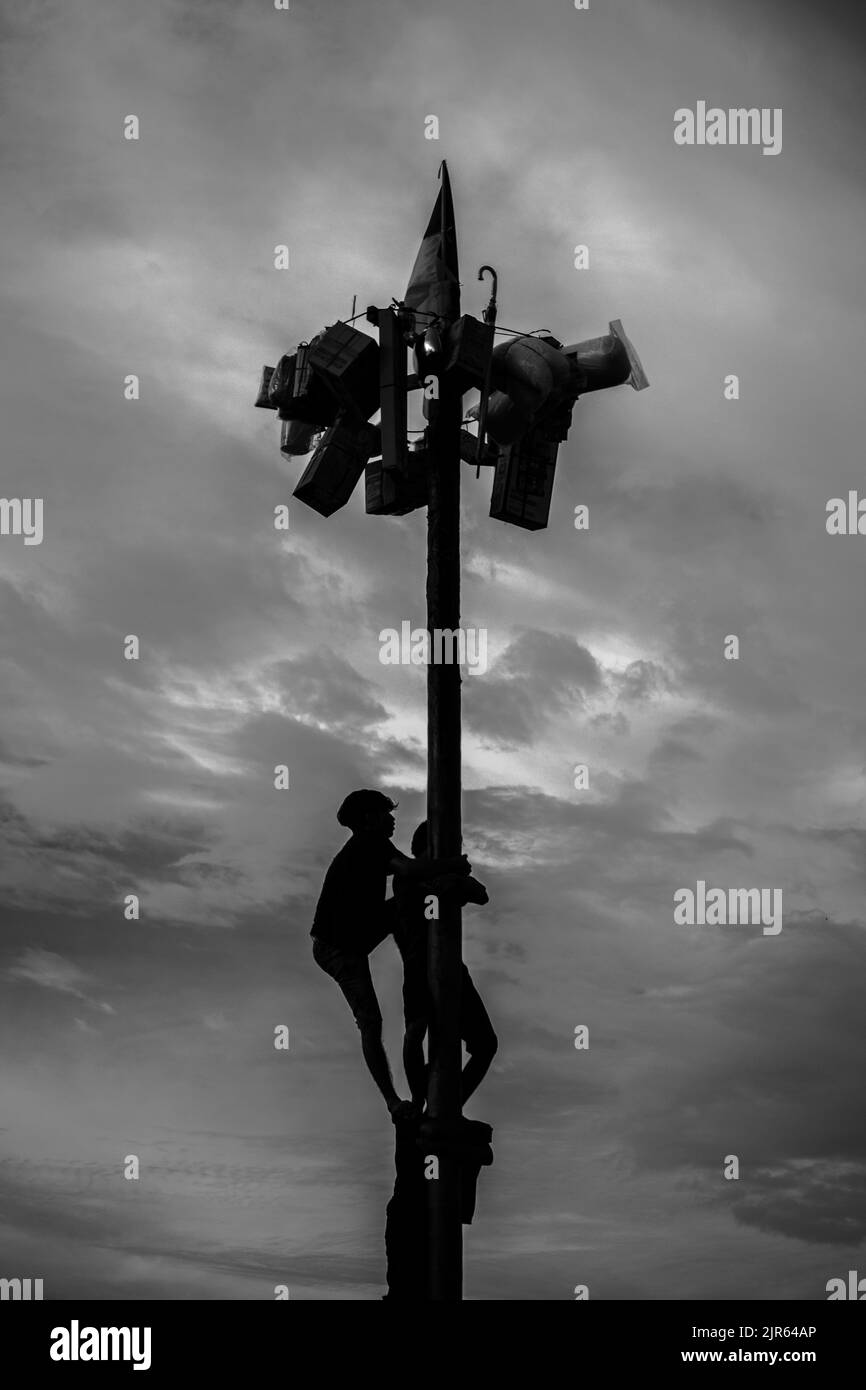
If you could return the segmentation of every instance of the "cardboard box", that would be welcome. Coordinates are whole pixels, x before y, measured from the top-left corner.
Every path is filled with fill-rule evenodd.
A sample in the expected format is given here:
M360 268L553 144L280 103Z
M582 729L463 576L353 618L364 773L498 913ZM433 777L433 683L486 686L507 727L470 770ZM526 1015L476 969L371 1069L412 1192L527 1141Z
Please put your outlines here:
M294 372L289 388L281 393L280 406L281 419L301 420L312 424L329 425L335 422L339 409L339 403L320 376L313 369L311 359L319 338L315 338L308 344L300 344L294 357Z
M494 337L494 325L485 323L465 314L451 326L446 339L444 372L453 374L461 394L474 387L480 390L484 384L493 349Z
M385 468L381 457L371 458L367 464L365 474L366 508L367 514L401 516L426 505L428 500L427 479L427 455L425 450L408 450L409 470L407 474Z
M326 430L292 495L324 516L330 516L347 503L365 468L368 458L380 448L380 434L376 426L355 423L342 412L333 424Z
M379 409L379 346L374 339L342 321L328 327L315 343L310 345L309 365L335 397L342 408L366 420Z
M262 369L262 377L257 397L254 404L257 408L267 408L273 410L277 408L275 403L272 402L269 395L269 388L275 369L276 368L266 365Z
M490 517L531 530L543 529L547 526L553 490L558 447L558 443L544 439L538 430L534 429L514 443L503 448L495 470L490 511Z
M277 366L272 371L268 386L268 398L271 408L276 410L285 408L290 403L295 367L295 354L281 356Z

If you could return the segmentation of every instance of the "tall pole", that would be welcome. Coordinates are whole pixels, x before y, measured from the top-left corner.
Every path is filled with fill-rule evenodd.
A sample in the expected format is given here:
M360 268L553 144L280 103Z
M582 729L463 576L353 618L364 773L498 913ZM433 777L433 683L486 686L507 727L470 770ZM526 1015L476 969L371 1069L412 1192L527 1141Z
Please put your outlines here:
M437 629L457 634L460 624L460 432L462 420L462 397L445 375L439 377L439 400L433 406L427 435L430 454L428 517L427 622L431 658L428 667L428 818L432 856L453 858L462 851L461 799L461 678L456 649L450 652L451 660L434 663L433 633ZM433 1002L429 1047L428 1113L436 1127L456 1134L460 1119L462 1052L459 1024L459 1002L462 954L460 906L440 898L438 919L428 923L428 973ZM428 1181L430 1253L430 1298L438 1302L462 1299L462 1231L458 1165L452 1144L447 1143L439 1156L439 1178Z

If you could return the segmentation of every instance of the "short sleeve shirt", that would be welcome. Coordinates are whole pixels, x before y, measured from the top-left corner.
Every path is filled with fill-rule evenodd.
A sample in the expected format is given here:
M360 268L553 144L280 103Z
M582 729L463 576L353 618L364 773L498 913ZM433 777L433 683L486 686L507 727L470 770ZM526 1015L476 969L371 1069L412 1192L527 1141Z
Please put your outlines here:
M390 860L399 852L390 840L378 835L353 834L337 854L327 870L317 905L311 935L324 942L347 949L365 950L364 942L380 921L384 908Z

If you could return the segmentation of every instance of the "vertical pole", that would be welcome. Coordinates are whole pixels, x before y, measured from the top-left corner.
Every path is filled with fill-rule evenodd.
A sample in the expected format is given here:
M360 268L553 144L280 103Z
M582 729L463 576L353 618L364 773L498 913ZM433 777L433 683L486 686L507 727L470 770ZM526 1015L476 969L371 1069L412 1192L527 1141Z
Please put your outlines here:
M405 475L408 471L407 420L407 374L406 361L407 353L403 321L392 309L378 310L377 321L379 330L380 366L381 444L383 470L396 470Z
M428 817L432 855L440 858L460 855L462 848L461 803L461 679L455 640L452 662L432 663L434 629L456 632L460 624L460 434L463 398L445 376L439 376L439 401L433 405L428 432L430 455L428 525L427 618L431 659L428 668ZM438 1127L457 1131L461 1114L462 1051L459 1027L459 1000L462 954L460 907L440 900L438 921L428 923L428 973L433 1001L429 1046L428 1114ZM428 1182L430 1255L430 1299L440 1302L462 1299L462 1232L458 1164L452 1153L439 1155L439 1177Z

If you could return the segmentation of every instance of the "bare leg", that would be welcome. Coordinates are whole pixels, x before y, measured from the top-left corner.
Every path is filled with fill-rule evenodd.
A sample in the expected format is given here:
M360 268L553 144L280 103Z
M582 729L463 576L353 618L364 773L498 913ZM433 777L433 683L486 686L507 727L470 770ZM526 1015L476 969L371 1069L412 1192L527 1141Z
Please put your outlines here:
M462 1072L461 1087L462 1103L464 1104L475 1091L487 1072L497 1051L498 1042L494 1034L492 1039L486 1046L479 1048L472 1052Z
M381 1023L375 1024L371 1022L363 1025L360 1030L363 1055L367 1066L390 1111L401 1101L395 1089L389 1064L382 1040L382 1030Z
M392 1115L401 1102L394 1086L389 1064L382 1041L382 1017L372 980L368 958L365 953L347 952L316 941L313 954L318 965L337 982L351 1009L361 1037L362 1050L365 1062Z
M461 983L461 1036L470 1056L462 1073L461 1083L462 1103L466 1102L486 1075L498 1048L498 1039L486 1009L465 966Z
M407 1023L405 1031L403 1047L403 1065L413 1101L423 1107L426 1099L427 1077L427 1067L424 1054L424 1040L426 1033L426 1021Z

